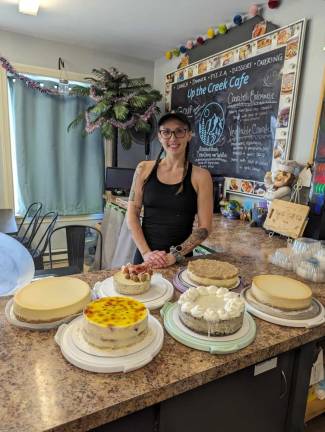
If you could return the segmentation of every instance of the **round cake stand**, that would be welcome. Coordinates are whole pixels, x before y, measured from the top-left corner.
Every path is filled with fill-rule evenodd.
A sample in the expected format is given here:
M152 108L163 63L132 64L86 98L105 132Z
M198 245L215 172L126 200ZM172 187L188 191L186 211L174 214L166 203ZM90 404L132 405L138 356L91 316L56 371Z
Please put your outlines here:
M85 351L92 350L89 347L85 350L79 348L79 343L76 344L75 333L79 327L83 317L79 317L70 323L61 325L57 331L55 336L55 340L60 347L62 353L66 360L77 367L88 371L100 373L128 372L142 367L151 361L159 352L163 344L164 334L162 326L157 319L149 315L148 325L149 327L148 338L148 343L144 344L142 341L125 351L125 355L115 356L113 350L111 357L108 349L105 355L91 354Z
M207 336L196 333L189 329L180 321L178 313L178 303L167 303L160 311L162 316L163 316L165 329L171 336L179 342L194 349L210 352L212 354L225 354L235 352L249 345L255 339L256 331L256 327L254 319L249 314L245 312L244 317L243 324L240 330L231 335L223 336Z
M7 303L5 307L5 315L8 322L14 326L30 330L44 331L56 328L62 324L69 322L81 314L77 314L71 315L61 320L45 323L38 324L21 321L16 317L13 311L13 297Z
M172 284L159 273L155 273L151 279L150 287L148 291L142 294L136 295L125 295L121 294L115 289L113 281L113 277L108 278L101 282L97 282L94 287L93 291L96 298L100 298L108 296L120 296L124 297L126 296L131 297L143 303L149 310L153 310L162 307L165 303L171 299L174 293L174 288Z
M199 284L195 284L194 282L190 280L187 274L187 268L185 267L179 270L176 274L173 279L173 283L176 289L182 293L193 287L195 288L200 285ZM243 283L241 276L239 276L239 279L236 285L232 288L230 288L230 290L238 292L242 289Z
M294 327L299 327L310 328L318 326L325 322L325 310L322 304L316 299L312 298L312 309L317 311L315 315L312 313L310 317L303 317L303 311L294 313L282 311L282 316L279 314L280 310L271 307L267 307L257 301L252 302L248 297L250 288L247 288L242 291L241 295L245 302L247 310L255 316L269 322L283 326Z

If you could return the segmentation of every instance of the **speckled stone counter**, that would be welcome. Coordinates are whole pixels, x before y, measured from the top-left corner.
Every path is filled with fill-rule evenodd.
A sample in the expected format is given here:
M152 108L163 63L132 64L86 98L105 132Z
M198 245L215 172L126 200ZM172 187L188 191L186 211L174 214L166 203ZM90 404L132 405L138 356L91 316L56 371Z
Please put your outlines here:
M106 423L224 376L266 359L297 347L310 341L318 339L325 335L325 325L308 330L304 329L282 327L254 318L257 324L257 333L255 341L243 350L229 355L212 355L189 348L178 343L166 333L163 348L150 364L134 372L109 374L95 374L78 369L65 360L54 340L55 330L44 332L27 331L7 324L4 314L4 307L9 298L1 298L0 303L0 432L84 431ZM265 258L266 252L283 244L283 240L276 238L270 240L262 230L249 228L238 221L215 220L215 231L206 242L210 247L214 246L224 251L216 254L217 258L230 261L238 266L245 286L250 285L252 276L267 272L287 275L291 273L268 264ZM101 272L85 274L78 276L93 286L95 282L107 278L113 272ZM311 284L315 296L325 304L325 284ZM177 268L175 266L161 272L171 281Z

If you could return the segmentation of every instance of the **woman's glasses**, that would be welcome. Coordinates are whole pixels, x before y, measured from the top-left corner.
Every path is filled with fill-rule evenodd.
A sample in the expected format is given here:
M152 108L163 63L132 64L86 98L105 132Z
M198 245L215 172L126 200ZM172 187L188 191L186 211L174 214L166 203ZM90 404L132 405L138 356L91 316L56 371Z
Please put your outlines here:
M176 139L177 138L184 138L188 130L187 128L176 128L175 130L165 129L161 129L159 132L162 137L166 139L170 139L173 133Z

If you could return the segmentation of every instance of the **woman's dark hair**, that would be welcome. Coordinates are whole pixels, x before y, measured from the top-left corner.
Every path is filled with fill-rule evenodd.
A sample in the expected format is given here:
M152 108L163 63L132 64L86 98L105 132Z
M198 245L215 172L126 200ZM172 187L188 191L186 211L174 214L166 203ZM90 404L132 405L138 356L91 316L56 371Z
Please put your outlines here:
M188 118L183 113L175 112L169 112L164 115L159 119L158 124L158 129L167 121L171 119L175 119L180 121L188 127L189 131L191 131L191 124ZM182 192L184 187L183 188L183 183L187 173L188 167L189 143L187 143L185 154L183 172L183 174L180 186L177 191L176 195ZM148 182L151 177L153 173L160 163L161 157L164 151L162 146L161 149L157 157L154 165L151 171L148 176L144 181L143 186Z

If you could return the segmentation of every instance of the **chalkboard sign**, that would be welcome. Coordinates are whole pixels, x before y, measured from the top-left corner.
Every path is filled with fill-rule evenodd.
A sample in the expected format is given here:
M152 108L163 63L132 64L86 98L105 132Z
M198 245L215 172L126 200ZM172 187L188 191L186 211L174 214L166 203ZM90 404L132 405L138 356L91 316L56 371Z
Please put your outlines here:
M304 27L304 19L288 26L276 30L237 46L229 50L219 53L167 75L165 89L166 111L174 110L185 113L190 119L194 136L190 144L190 160L194 163L209 169L212 174L225 175L227 179L227 188L235 192L260 195L264 194L263 180L266 172L270 170L275 159L285 159L289 151L297 85L299 70Z

